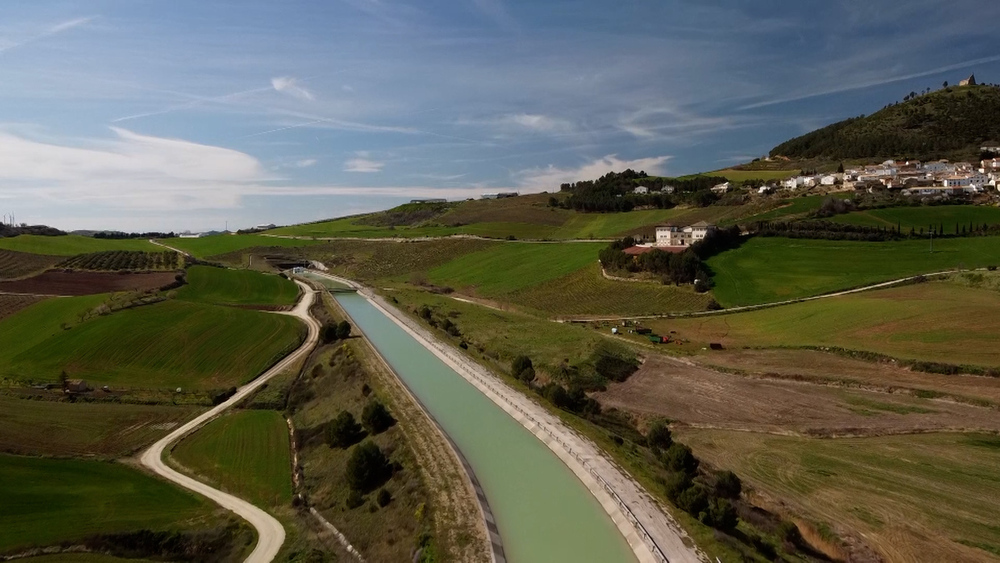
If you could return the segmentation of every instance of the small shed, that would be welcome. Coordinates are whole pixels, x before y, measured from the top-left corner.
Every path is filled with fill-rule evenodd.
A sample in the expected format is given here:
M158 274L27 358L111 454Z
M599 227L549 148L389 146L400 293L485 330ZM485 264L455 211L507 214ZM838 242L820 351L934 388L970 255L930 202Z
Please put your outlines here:
M70 379L66 381L66 391L72 393L81 393L91 391L91 389L85 380L79 379Z

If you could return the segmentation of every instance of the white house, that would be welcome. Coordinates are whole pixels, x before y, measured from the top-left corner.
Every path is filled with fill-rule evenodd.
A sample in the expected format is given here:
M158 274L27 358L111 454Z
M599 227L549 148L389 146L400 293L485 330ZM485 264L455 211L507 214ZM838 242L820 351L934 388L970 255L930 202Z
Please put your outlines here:
M825 175L820 178L820 184L824 186L832 186L836 183L837 179L838 179L836 175Z
M728 192L730 188L730 182L725 182L712 187L711 190L714 193L719 194L723 194Z
M676 188L673 186L668 185L664 185L661 190L662 193L667 194L672 194L675 192Z
M633 193L636 194L648 194L650 189L646 186L638 186L634 188Z
M932 173L939 173L948 172L954 170L954 166L946 160L924 163L922 168L926 171Z
M678 247L689 246L694 243L704 239L708 234L716 229L715 225L703 221L687 226L669 224L656 227L656 241L654 246L663 247Z

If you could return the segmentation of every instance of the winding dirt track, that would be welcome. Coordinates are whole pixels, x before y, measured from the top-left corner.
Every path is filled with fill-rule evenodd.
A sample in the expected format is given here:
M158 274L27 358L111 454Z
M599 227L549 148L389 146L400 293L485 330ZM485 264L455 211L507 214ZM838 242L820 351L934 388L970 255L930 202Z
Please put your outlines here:
M310 352L318 341L319 323L308 314L315 297L315 291L304 283L297 282L304 293L295 308L286 314L300 318L308 327L308 336L300 347L259 377L242 387L228 400L180 427L154 444L141 455L141 463L150 470L168 480L208 498L246 520L255 528L258 538L255 548L245 561L249 563L268 563L274 559L284 542L285 530L275 518L248 502L208 486L169 467L163 462L163 452L176 442L244 399L274 376L282 372L295 362Z

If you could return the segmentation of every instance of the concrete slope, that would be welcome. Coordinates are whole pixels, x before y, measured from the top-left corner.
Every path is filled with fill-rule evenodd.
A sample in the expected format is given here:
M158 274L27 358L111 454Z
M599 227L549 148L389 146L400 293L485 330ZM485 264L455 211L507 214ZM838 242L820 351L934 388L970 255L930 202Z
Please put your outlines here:
M258 539L256 546L245 562L251 563L268 563L274 559L284 542L285 531L279 522L264 511L241 499L208 486L169 467L163 462L163 453L179 440L246 398L270 379L281 373L294 363L309 353L318 341L319 323L308 315L315 296L315 291L307 285L299 283L303 293L296 307L289 314L301 319L308 326L308 336L299 348L256 379L240 388L230 399L185 424L155 443L141 455L141 463L155 473L180 486L209 498L221 506L237 514L253 526L257 533Z

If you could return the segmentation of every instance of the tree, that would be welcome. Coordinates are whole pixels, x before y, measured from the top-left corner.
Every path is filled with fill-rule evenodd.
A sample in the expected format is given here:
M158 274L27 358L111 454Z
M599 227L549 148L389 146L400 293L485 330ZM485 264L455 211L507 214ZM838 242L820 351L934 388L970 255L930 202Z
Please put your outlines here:
M703 523L725 532L729 532L733 530L737 527L739 520L738 515L735 508L729 500L722 498L716 498L709 501L707 508L700 515Z
M365 441L353 449L347 461L345 477L351 489L364 493L368 492L380 486L392 476L392 467L387 458L378 445L370 441Z
M837 172L838 173L844 173L845 171L843 163L841 162L838 167Z
M683 444L677 443L673 443L664 454L664 463L669 470L679 472L685 473L689 475L695 475L699 466L699 461L692 453L690 448Z
M373 400L366 405L363 410L361 419L364 426L371 434L376 435L388 429L395 423L395 419L391 415L386 407L379 400Z
M697 517L708 508L708 497L704 489L700 486L694 485L681 492L676 501L677 506L688 513Z
M352 328L351 324L345 320L337 324L336 329L336 337L341 340L349 338Z
M326 344L336 341L338 339L337 334L337 325L330 323L328 323L323 325L320 332L320 339Z
M651 425L647 433L647 440L649 444L663 450L669 449L673 444L671 431L669 429L663 422L657 421Z
M325 431L325 439L327 444L332 448L348 448L359 440L361 436L362 429L351 413L345 410L340 412L338 416L332 421L327 424Z
M942 85L943 88L947 88L949 84L947 80L945 80Z
M388 505L392 500L392 496L390 492L384 488L383 488L378 491L376 498L377 503L380 507L384 507Z
M726 470L717 473L715 489L718 496L725 498L730 498L734 499L739 497L742 491L742 481L732 471Z
M523 355L519 355L512 361L511 368L511 372L514 377L529 382L534 379L535 374L532 361L528 356ZM528 374L524 373L530 369L532 371Z
M536 375L535 371L532 367L528 367L519 374L517 378L525 383L529 384L534 381Z

